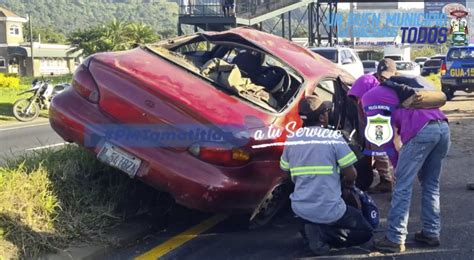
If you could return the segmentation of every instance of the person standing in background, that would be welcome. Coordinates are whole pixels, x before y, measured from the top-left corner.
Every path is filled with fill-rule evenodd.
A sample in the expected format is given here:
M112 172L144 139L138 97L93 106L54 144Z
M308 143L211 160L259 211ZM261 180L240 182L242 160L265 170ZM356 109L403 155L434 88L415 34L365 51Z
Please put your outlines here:
M365 129L365 123L366 125L365 117L361 101L362 96L366 93L371 89L377 87L387 79L381 75L381 71L378 70L375 74L366 74L358 78L354 83L349 91L347 95L355 99L358 105L359 118L363 118L365 120L361 120L361 129ZM385 193L392 192L393 186L393 180L392 173L393 169L390 164L388 156L374 156L373 159L374 166L380 178L379 184L369 190L369 193ZM375 146L368 143L368 149L375 150ZM387 63L386 59L382 59L381 63Z
M376 250L391 252L405 252L405 242L408 232L407 228L413 184L417 175L422 188L421 216L422 229L415 233L415 241L430 246L440 246L439 238L441 229L440 208L440 179L442 164L449 150L450 144L450 131L446 116L439 108L423 109L408 109L399 107L400 101L395 91L388 87L380 86L370 89L362 98L362 107L367 108L376 108L372 110L365 110L366 116L372 116L386 112L378 110L378 107L390 107L389 115L393 126L397 128L403 144L400 153L396 152L393 142L389 142L383 149L393 152L388 154L395 169L394 177L396 178L394 189L392 195L391 206L388 216L388 229L384 238L373 243ZM387 79L396 74L396 64L392 59L384 63L379 63L378 71L381 77Z

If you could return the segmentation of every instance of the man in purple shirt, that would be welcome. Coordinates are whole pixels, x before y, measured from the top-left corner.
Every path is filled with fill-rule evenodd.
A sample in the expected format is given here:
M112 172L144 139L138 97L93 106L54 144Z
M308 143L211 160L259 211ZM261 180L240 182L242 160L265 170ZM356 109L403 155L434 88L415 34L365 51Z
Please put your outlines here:
M363 110L361 103L361 99L364 94L368 92L371 88L377 87L386 79L382 77L378 72L374 74L366 74L357 79L352 86L347 95L354 98L358 104L358 113L360 114L360 118L365 118ZM373 159L375 168L379 174L380 180L379 184L369 190L370 193L381 193L392 192L393 181L390 163L389 162L389 158L385 155L380 156L374 156ZM361 127L365 129L365 121L361 121ZM374 150L376 148L369 144L367 148Z
M423 227L421 231L415 233L415 240L431 246L439 246L440 225L439 184L442 163L448 152L450 144L450 132L446 116L438 109L407 109L399 107L399 100L395 91L387 87L382 86L370 89L362 98L362 104L368 117L378 114L391 116L392 126L396 127L403 143L399 155L394 148L393 142L390 142L384 147L388 154L395 169L395 183L391 206L388 217L388 228L385 238L374 243L374 247L379 250L391 252L405 252L405 243L411 198L414 179L418 175L422 188L421 219ZM387 79L396 74L396 64L391 60L378 63L382 68L381 76ZM378 107L389 107L390 111L374 109Z

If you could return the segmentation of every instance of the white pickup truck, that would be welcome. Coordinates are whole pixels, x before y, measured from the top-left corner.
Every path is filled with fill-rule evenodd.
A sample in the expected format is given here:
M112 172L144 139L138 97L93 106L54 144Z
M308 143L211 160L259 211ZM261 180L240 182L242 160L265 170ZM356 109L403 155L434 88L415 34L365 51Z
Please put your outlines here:
M384 58L390 58L396 61L411 61L411 54L410 56L411 48L409 47L403 47L391 46L388 46L384 47Z

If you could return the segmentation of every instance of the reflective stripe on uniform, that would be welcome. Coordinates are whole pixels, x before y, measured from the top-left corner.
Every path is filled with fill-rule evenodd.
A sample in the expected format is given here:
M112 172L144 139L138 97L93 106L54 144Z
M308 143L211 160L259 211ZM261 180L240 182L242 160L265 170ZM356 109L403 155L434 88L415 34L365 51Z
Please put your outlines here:
M305 166L295 167L290 169L291 175L292 176L307 175L326 174L332 174L333 172L333 166L329 165L327 166Z
M285 170L289 170L290 169L289 167L289 163L284 160L281 158L280 161L280 167Z
M342 158L337 161L340 167L344 167L352 163L357 160L356 155L352 151L346 155Z

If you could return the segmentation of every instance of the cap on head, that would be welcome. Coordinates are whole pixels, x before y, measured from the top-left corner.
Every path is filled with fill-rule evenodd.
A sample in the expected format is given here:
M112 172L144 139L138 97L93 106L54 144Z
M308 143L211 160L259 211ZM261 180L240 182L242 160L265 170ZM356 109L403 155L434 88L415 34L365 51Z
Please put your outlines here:
M299 113L300 117L304 120L308 120L313 121L317 120L319 116L324 110L329 109L332 107L332 103L329 101L322 101L318 96L314 95L310 95L305 97L304 97L300 103L299 108Z
M382 76L388 79L389 78L397 74L396 64L395 61L389 58L385 58L381 60L380 59L377 69L377 74L380 76Z

